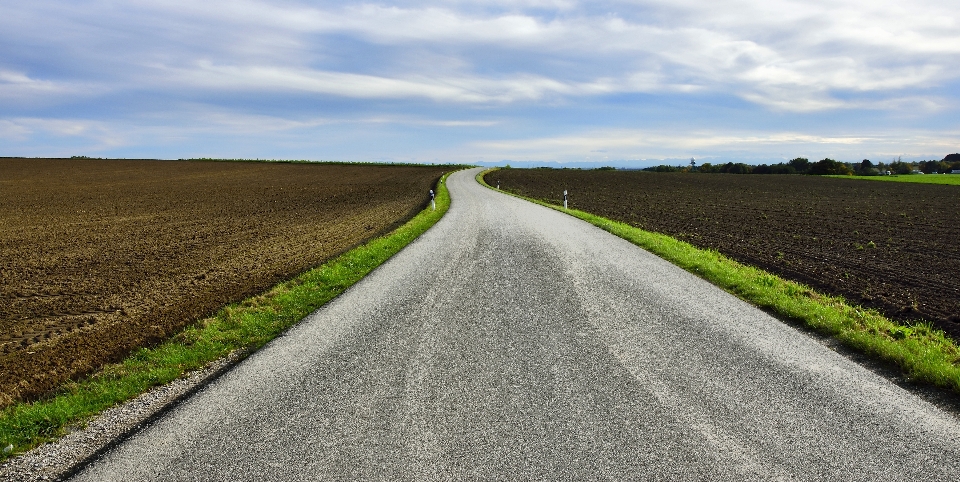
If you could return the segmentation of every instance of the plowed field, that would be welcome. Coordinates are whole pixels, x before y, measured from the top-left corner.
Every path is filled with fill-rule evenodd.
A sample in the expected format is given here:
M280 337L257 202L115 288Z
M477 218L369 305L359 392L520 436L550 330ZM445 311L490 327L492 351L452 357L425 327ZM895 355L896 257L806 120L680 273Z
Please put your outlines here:
M667 234L702 248L710 248L739 261L803 283L827 293L842 296L854 304L875 308L897 321L926 320L960 341L960 210L957 205L960 194L959 186L898 183L880 183L809 176L696 174L532 169L503 169L487 175L487 182L504 190L562 205L562 192L568 189L570 207L618 220L646 230Z
M224 162L0 159L0 407L45 393L70 378L85 374L108 362L118 360L134 348L155 343L227 303L244 298L329 259L370 238L393 229L426 205L429 190L445 169L441 167L377 166Z

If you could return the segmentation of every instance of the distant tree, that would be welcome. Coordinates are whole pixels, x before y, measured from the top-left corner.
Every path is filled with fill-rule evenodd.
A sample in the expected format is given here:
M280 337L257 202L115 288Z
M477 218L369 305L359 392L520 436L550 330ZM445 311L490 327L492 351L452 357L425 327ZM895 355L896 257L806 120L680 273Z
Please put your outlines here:
M808 159L799 157L794 159L790 160L788 164L793 167L796 172L802 174L807 172L810 168L810 163Z
M960 163L960 153L955 153L953 154L946 155L945 158L941 161L949 164Z
M680 172L684 170L683 166L658 165L659 166L655 166L649 167L643 169L644 171L661 172Z
M944 172L949 172L950 168L949 164L942 161L932 160L925 160L927 161L922 161L917 164L917 169L924 173L929 174Z
M698 172L705 173L714 173L719 172L719 167L721 166L716 166L708 162L699 165Z
M796 170L793 166L781 162L770 167L771 171L771 174L797 174Z
M860 163L856 163L852 166L854 170L856 175L863 176L872 176L879 175L879 170L875 167L873 163L867 159L863 159Z
M812 164L809 170L809 174L818 175L852 175L853 173L850 167L844 163L827 158Z
M903 162L899 156L896 160L892 161L888 169L895 174L909 174L914 168L913 164L908 162Z
M735 163L729 162L720 168L720 173L741 174L750 174L753 170L752 166L742 163Z

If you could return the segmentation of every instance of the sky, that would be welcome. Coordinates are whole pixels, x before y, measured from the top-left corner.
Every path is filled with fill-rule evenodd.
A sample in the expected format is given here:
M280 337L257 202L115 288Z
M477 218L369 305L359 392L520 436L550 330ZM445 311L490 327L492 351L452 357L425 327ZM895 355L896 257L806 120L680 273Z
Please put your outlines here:
M614 165L701 162L777 162L795 158L879 161L937 159L960 150L960 11L955 0L727 0L611 1L539 0L350 2L227 0L144 1L140 0L0 2L0 156L59 157L308 159L313 160L443 163L545 163Z

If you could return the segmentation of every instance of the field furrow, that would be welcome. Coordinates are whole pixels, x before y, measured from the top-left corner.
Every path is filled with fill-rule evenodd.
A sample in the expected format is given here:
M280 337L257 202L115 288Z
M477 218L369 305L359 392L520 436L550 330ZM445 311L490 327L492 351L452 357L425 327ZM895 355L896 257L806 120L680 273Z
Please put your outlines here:
M261 291L399 225L423 207L429 198L428 191L446 168L436 167L226 162L19 159L0 159L0 406L41 395L69 379L88 373L108 362L119 360L133 349L156 342L225 305Z

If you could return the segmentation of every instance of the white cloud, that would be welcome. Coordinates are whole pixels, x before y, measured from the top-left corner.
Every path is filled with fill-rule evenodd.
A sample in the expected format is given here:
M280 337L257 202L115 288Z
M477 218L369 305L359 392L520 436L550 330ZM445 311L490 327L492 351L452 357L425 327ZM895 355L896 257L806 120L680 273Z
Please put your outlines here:
M20 141L28 138L32 131L25 126L12 120L0 119L0 138L3 138Z
M23 103L33 101L50 101L52 96L62 97L67 96L86 96L103 89L83 83L61 82L33 78L22 72L0 69L0 98L7 103Z
M354 120L340 120L341 124L351 122L357 123L384 124L416 125L457 128L493 127L501 123L499 121L491 120L448 120L426 119L408 116L380 116L376 117L371 117L361 118Z
M416 75L400 78L308 69L265 66L233 66L215 65L207 61L201 61L193 68L177 68L155 67L167 75L160 81L181 86L208 89L271 92L296 91L364 99L397 98L423 98L440 102L477 103L504 103L527 100L537 100L553 95L584 95L608 93L621 90L617 84L607 79L600 79L590 82L563 82L535 75L516 75L505 78L491 78L479 76L439 77ZM650 82L644 76L633 76L626 82L635 86Z
M69 138L81 141L90 148L96 150L114 148L128 144L125 136L105 122L77 119L27 117L0 119L0 137L2 137L21 142L33 139Z
M261 138L276 135L287 136L305 132L315 135L330 126L375 125L426 126L453 129L471 129L492 127L501 123L496 120L435 119L406 115L397 115L322 117L316 116L294 119L283 116L251 114L229 109L214 108L200 104L182 105L176 115L143 115L130 119L103 121L65 118L17 117L0 120L0 138L21 142L37 139L53 139L77 141L91 150L101 150L140 143L145 140L162 138L191 139L212 135L230 137Z
M603 153L605 158L618 159L663 158L688 158L693 155L756 152L789 152L788 156L806 155L856 158L866 152L896 155L925 155L930 152L948 151L960 144L960 135L947 131L931 133L927 132L887 133L870 135L854 134L813 134L789 131L769 132L753 132L726 130L700 130L692 132L677 132L653 130L619 129L608 129L561 136L474 142L470 151L489 158L504 158L516 160L543 160L548 159L578 161L597 158L597 153Z
M193 105L185 108L189 113L190 121L180 124L177 128L159 127L147 129L146 135L153 129L162 129L167 135L186 135L199 132L216 132L242 135L307 130L314 132L323 126L357 124L384 124L417 125L458 128L465 127L469 128L494 126L500 122L487 120L434 119L411 116L395 116L383 115L375 116L309 117L294 119L278 116L258 114L248 114L234 110L212 108L201 105ZM149 121L158 126L169 126L169 119L153 118Z
M473 146L482 151L506 154L511 153L515 156L531 156L535 158L554 158L558 156L582 156L590 152L602 152L625 157L682 157L704 149L734 149L742 145L775 144L859 144L868 140L861 137L824 137L790 132L761 135L745 133L721 133L706 131L687 133L675 133L641 130L613 129L563 136L525 139L475 142Z
M865 139L857 146L884 145L896 138L861 134L875 129L919 129L923 115L947 117L959 106L960 17L954 0L870 0L654 0L579 2L574 0L406 1L360 3L250 0L135 0L128 2L89 3L39 0L0 5L0 120L0 134L6 139L30 139L42 135L103 139L104 145L131 145L148 138L150 129L190 137L183 125L210 134L246 132L289 136L347 122L477 129L476 140L506 126L529 125L531 139L517 144L478 140L477 148L562 154L560 147L624 153L727 148L731 146L776 146L788 142L775 137L702 133L696 136L638 133L636 125L658 126L648 115L661 112L669 119L696 118L698 127L768 129L763 120L777 119L784 132L797 133L796 144L847 146L814 133L816 119L865 124L841 139ZM588 132L581 136L551 135L559 131ZM37 120L72 116L76 121ZM735 111L735 121L716 114Z
M845 92L891 92L932 88L958 76L953 67L960 59L959 15L946 2L922 1L905 8L897 2L757 0L615 2L605 5L569 2L423 2L414 6L381 4L335 5L240 0L234 1L139 1L117 10L118 19L90 19L94 22L131 24L161 22L167 29L142 29L146 39L118 57L187 71L204 59L223 73L238 74L237 79L212 82L195 71L187 82L248 88L290 89L356 98L419 97L443 102L499 102L538 101L549 95L582 96L623 93L703 90L735 96L780 110L799 111L863 107L865 102L850 100ZM343 57L337 35L367 44L360 53L388 48L358 70L335 60ZM191 60L189 50L171 53L171 46L196 49ZM479 52L494 53L493 64ZM73 8L68 14L83 16L82 11ZM425 56L434 58L433 63L418 60Z
M94 131L102 131L104 130L101 124L93 121L68 119L23 118L17 118L4 121L14 126L22 132L33 133L39 131L43 131L47 133L64 136L77 136L87 134Z
M771 3L736 1L680 4L652 2L640 2L669 12L666 22L650 23L613 14L595 15L573 14L547 19L524 13L467 14L441 7L407 8L364 4L314 14L313 21L299 24L321 33L342 32L381 44L446 48L484 46L501 49L506 56L537 58L538 53L557 56L602 74L578 88L559 86L584 82L584 71L576 70L546 75L524 71L525 79L554 85L545 89L532 84L532 90L574 95L681 90L692 86L737 95L754 102L784 110L806 111L847 107L860 109L865 103L847 101L838 91L890 91L928 87L956 75L952 67L960 58L960 36L955 28L957 14L934 8L903 8L892 2L818 3L786 1ZM503 101L539 99L541 94L521 95L522 87L504 89L515 94L482 96ZM464 95L437 94L443 98L464 100ZM637 83L629 80L646 75L647 82Z

